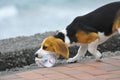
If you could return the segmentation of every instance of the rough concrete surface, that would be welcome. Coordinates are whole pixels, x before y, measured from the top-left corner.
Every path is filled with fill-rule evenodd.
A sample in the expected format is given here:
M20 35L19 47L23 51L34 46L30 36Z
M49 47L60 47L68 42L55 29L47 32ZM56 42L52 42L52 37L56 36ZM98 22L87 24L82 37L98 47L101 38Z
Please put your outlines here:
M34 54L37 50L39 48L40 44L44 38L48 37L47 36L53 35L56 33L54 32L46 32L42 34L39 33L32 36L24 36L13 38L8 39L0 40L0 71L10 71L8 70L17 71L27 69L29 68L32 69L32 67L36 68L36 65L34 63ZM110 56L116 55L120 55L120 35L117 35L113 37L103 44L98 47L98 51L99 49L104 55L105 56L112 55ZM75 47L71 47L69 48L70 52L70 57L73 57L77 52L78 47L76 45ZM89 54L90 53L86 54L89 55ZM59 58L62 59L62 57Z

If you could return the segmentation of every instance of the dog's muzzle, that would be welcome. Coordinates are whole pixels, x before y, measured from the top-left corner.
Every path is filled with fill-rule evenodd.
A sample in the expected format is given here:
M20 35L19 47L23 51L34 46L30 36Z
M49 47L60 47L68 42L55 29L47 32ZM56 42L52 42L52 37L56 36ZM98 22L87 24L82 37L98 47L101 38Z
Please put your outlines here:
M56 58L60 57L56 54L57 53L47 51L40 49L37 51L36 52L34 56L38 58L42 57L48 54L52 55Z

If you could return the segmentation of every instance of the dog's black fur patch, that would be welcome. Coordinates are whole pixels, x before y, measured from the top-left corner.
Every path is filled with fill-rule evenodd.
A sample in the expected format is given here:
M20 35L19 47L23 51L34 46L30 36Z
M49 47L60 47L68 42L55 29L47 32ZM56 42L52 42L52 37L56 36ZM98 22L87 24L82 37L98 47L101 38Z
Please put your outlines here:
M75 36L77 32L81 30L87 33L92 32L96 32L96 33L100 32L104 32L105 35L108 36L111 34L112 34L112 29L115 18L117 13L120 9L120 1L118 2L116 2L108 4L97 9L92 12L89 13L83 16L79 16L75 18L71 24L67 26L66 31L67 29L67 35L69 38L72 44L72 42L77 42L77 40Z
M59 32L55 35L54 36L55 38L59 38L63 40L65 43L65 35L61 32Z

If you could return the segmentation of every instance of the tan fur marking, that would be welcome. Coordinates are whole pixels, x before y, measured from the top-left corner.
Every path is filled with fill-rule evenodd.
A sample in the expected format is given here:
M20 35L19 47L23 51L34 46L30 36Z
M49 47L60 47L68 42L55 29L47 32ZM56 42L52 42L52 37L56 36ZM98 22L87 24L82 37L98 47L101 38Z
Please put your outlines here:
M53 37L54 36L51 36L47 38L46 39L42 44L41 46L45 46L48 48L44 49L47 51L54 52L59 55L61 55L65 58L69 58L69 52L68 47L61 39Z
M87 33L83 31L79 31L76 33L76 37L79 43L87 44L92 42L96 40L98 38L99 38L98 34L94 32L88 33Z
M119 27L120 29L120 9L117 14L112 28L112 32L115 32Z

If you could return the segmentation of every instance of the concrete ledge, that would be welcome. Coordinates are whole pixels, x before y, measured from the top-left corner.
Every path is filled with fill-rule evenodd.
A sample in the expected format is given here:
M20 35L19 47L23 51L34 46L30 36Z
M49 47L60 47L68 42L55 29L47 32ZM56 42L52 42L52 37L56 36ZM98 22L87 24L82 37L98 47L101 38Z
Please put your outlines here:
M8 39L0 40L0 70L4 70L16 67L22 67L26 65L30 65L30 64L34 63L34 54L37 50L39 47L39 46L43 39L47 37L48 36L53 35L56 33L54 32L45 32L47 33L39 34L35 34L34 36L24 37L25 36L21 37L13 38ZM105 43L101 45L100 45L98 49L102 52L107 51L120 51L120 35L117 35L115 36L111 39L109 40ZM78 47L72 47L68 48L70 49L70 57L73 57L77 52ZM59 58L62 59L62 57Z

